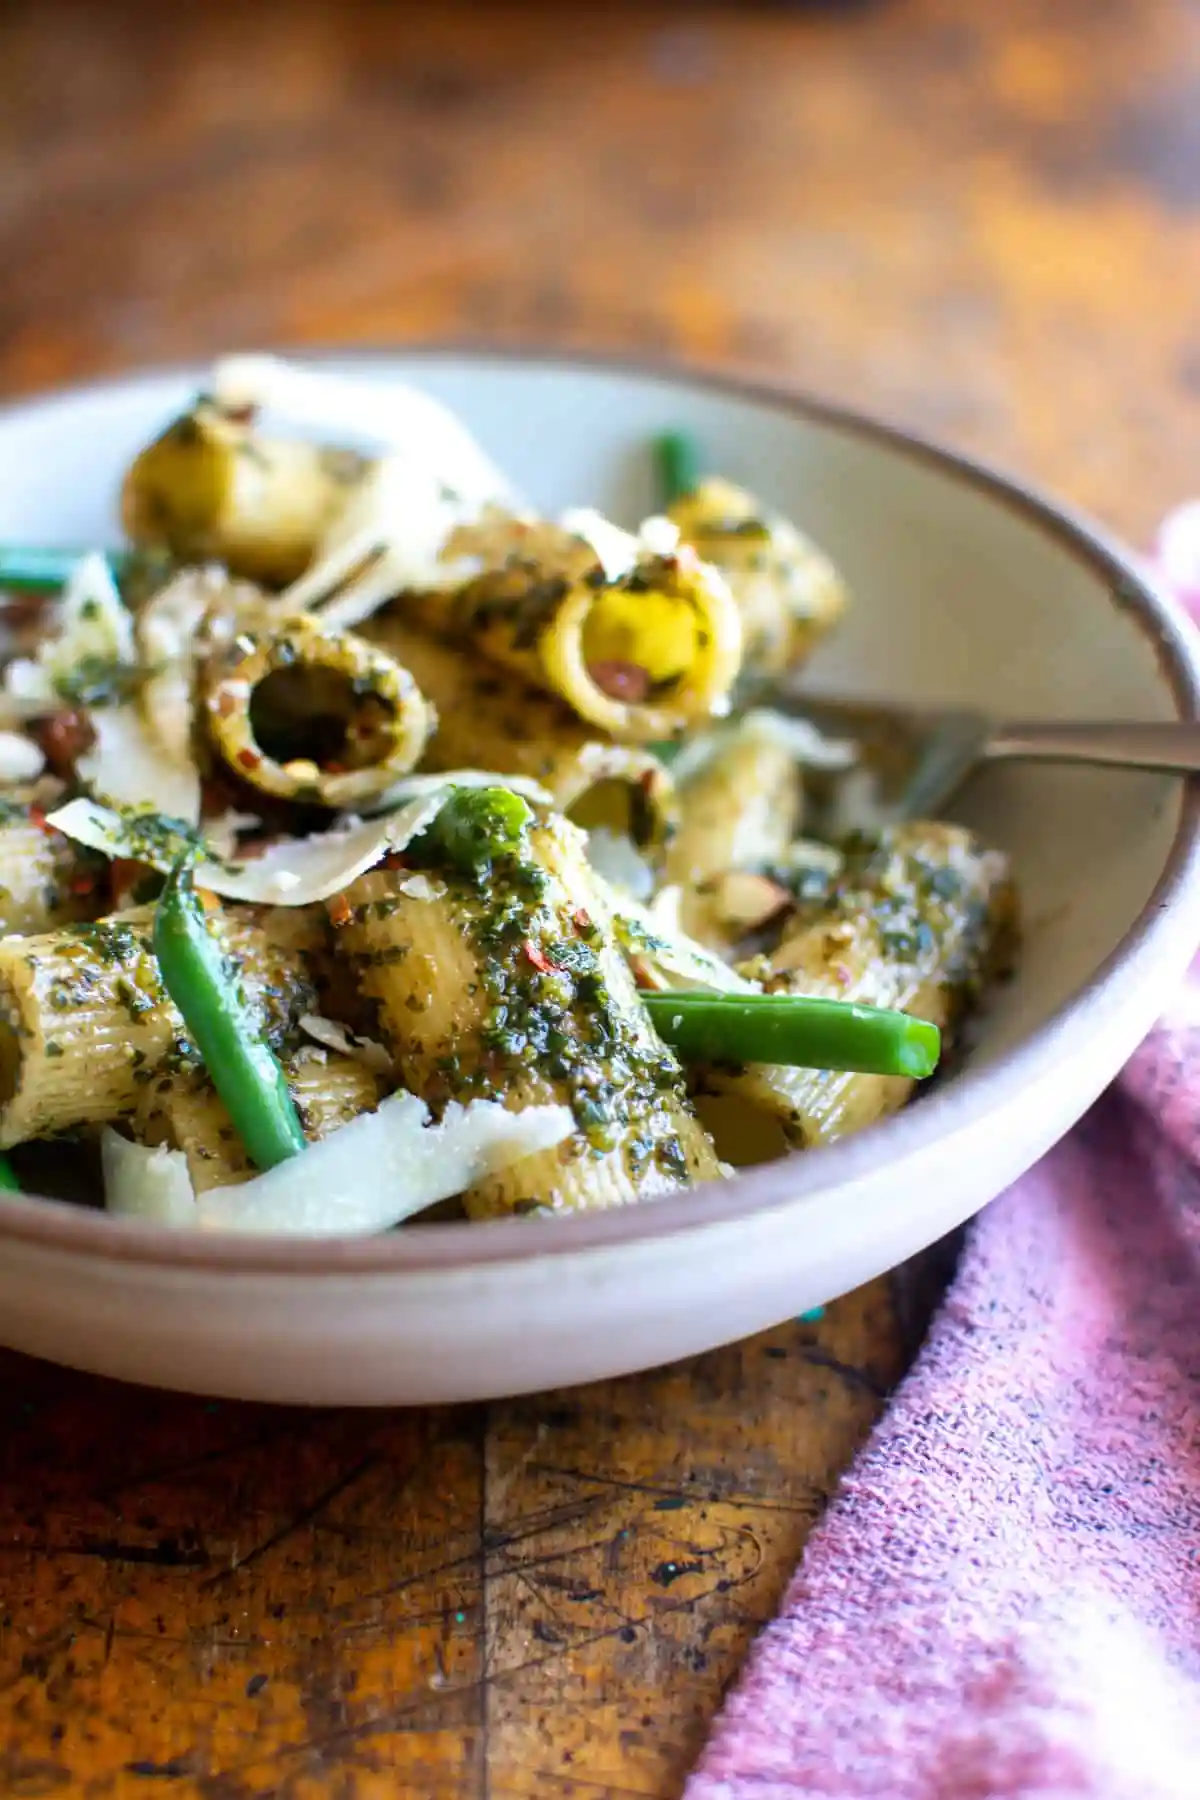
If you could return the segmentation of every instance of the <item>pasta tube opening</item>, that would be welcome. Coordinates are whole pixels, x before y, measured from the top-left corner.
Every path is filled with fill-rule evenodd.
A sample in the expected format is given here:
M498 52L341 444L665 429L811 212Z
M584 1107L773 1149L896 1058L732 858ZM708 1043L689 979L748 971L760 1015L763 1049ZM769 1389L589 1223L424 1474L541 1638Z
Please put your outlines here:
M525 527L532 542L516 549L502 568L486 572L462 588L453 607L454 622L484 655L558 696L581 718L620 741L647 742L672 738L691 724L725 712L741 664L741 624L733 598L719 574L701 563L690 550L660 556L646 553L635 539L633 565L610 576L587 540L556 527Z
M391 610L368 622L363 631L409 669L436 709L438 723L421 765L432 772L475 767L536 780L561 812L590 834L627 843L648 870L656 871L677 827L678 813L674 777L650 749L605 740L552 696L473 661L451 642L419 629Z
M339 809L352 809L375 800L416 764L434 727L435 715L410 672L379 648L346 632L327 632L313 618L301 617L242 630L210 661L203 678L205 713L212 744L235 775L266 795Z

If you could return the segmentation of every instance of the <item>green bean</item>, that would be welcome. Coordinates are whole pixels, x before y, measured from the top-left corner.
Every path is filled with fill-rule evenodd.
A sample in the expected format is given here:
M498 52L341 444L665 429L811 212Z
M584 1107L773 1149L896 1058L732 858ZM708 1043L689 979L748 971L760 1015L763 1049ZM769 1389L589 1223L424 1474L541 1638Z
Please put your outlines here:
M228 971L221 947L209 928L193 882L190 852L178 860L163 890L155 912L153 941L163 983L178 1009L249 1156L260 1169L267 1169L306 1149L306 1141L281 1068L258 1029L245 1000Z
M0 1153L0 1192L18 1193L22 1191L11 1161L7 1155Z
M936 1025L900 1012L811 997L761 994L745 995L679 992L641 994L656 1030L688 1062L774 1064L922 1079L934 1073L940 1054L940 1034Z
M655 443L662 503L668 506L694 492L700 481L698 450L693 438L679 430L661 434Z
M33 548L0 549L0 592L17 592L47 595L58 593L65 587L73 569L84 553L73 550L49 550ZM107 560L117 576L122 572L128 559L123 552L109 553Z
M501 786L470 788L455 788L429 829L428 839L453 865L468 872L487 867L497 856L515 853L534 816L529 804L519 795Z

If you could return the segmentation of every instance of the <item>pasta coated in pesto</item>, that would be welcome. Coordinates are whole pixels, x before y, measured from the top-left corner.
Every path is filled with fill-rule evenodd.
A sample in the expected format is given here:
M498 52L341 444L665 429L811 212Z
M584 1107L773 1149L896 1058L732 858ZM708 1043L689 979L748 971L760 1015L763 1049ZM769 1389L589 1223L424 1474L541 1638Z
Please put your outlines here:
M35 580L45 631L21 628L0 671L0 1150L70 1134L95 1158L112 1214L169 1228L290 1231L307 1236L399 1228L443 1203L461 1220L564 1215L647 1203L727 1177L730 1163L823 1146L896 1110L913 1091L890 1046L922 1039L922 1074L1011 960L1016 905L1005 859L958 827L931 821L848 835L812 805L809 772L858 753L823 741L780 688L843 615L849 595L834 566L789 519L722 475L701 476L687 439L671 436L669 510L629 530L588 506L541 511L526 502L460 422L429 396L248 357L221 361L203 391L132 460L119 497L126 545L62 560L62 597L52 595L51 555L13 545L0 564ZM799 1018L809 998L883 1009L872 1058L855 1060L868 1021L839 1006ZM842 1069L717 1060L730 1043L799 1060L819 1051Z

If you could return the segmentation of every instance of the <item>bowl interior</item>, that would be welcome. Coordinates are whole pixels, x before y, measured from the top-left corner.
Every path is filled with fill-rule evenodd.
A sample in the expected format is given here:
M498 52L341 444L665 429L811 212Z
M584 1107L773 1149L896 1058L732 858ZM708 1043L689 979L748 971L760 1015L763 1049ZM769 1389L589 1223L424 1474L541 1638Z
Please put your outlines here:
M1007 716L1170 718L1176 709L1152 631L1116 599L1106 565L1032 509L937 459L839 419L683 378L503 357L420 352L344 359L346 370L368 380L414 379L454 407L529 497L547 509L592 502L630 523L655 507L650 439L669 424L695 432L708 465L748 485L792 515L826 547L849 579L856 601L846 626L811 668L812 687L903 700L973 704ZM1025 906L1026 938L1019 979L999 996L983 1025L972 1061L983 1066L1046 1020L1084 984L1129 929L1162 872L1179 816L1182 788L1173 780L1123 773L1011 767L988 772L965 793L956 812L1013 856ZM16 408L0 417L0 538L49 545L112 542L116 483L128 456L195 391L187 373L144 377Z

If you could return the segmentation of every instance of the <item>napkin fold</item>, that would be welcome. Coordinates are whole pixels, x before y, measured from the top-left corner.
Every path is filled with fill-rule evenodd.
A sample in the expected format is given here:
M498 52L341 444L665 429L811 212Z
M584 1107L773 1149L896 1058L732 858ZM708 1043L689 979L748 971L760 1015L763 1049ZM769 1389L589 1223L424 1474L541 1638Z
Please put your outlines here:
M956 1276L921 1354L810 1540L777 1619L762 1635L688 1786L686 1800L1200 1800L1200 957L1175 1005L1082 1125L973 1223ZM1200 501L1171 516L1158 539L1158 575L1200 614Z

